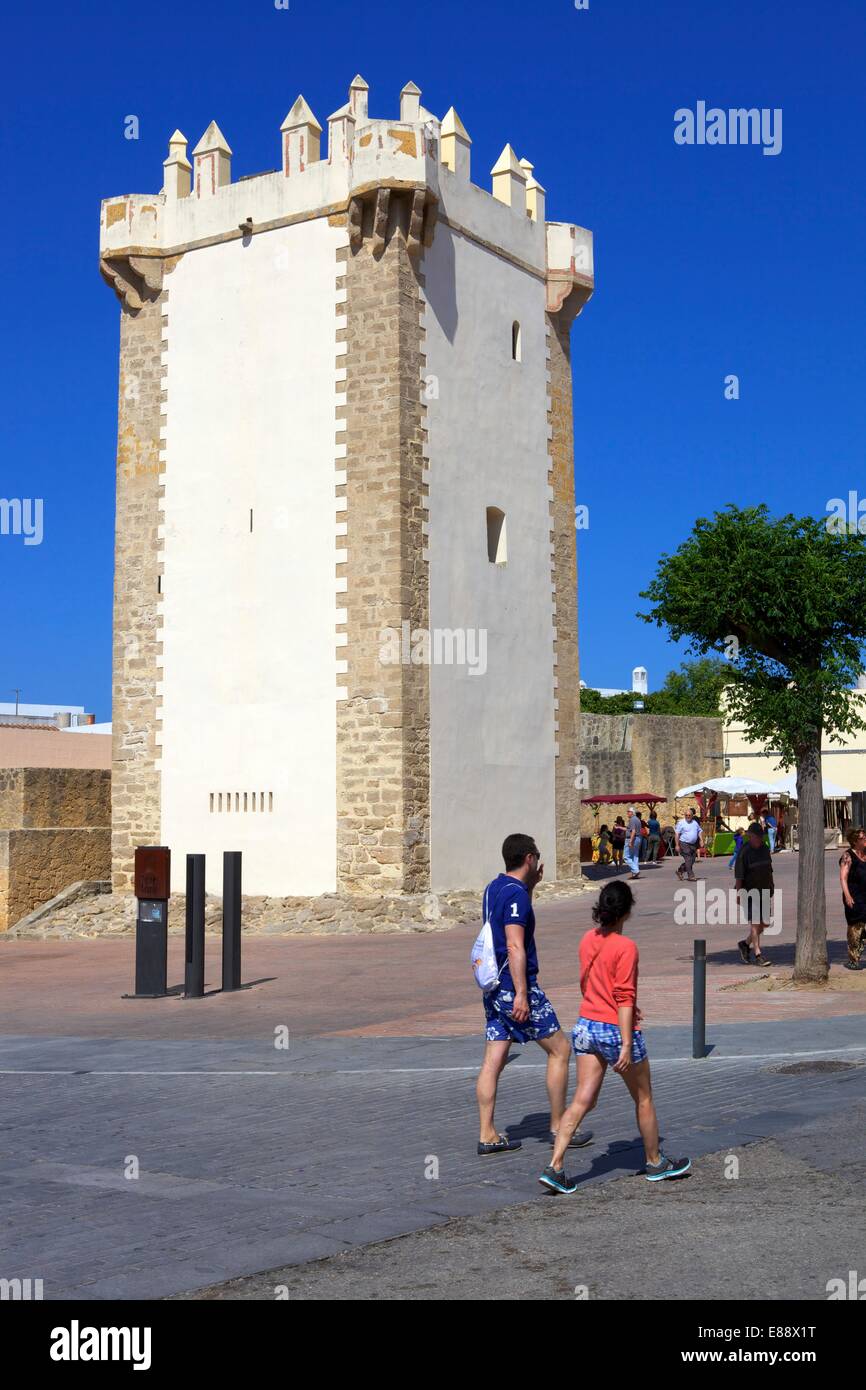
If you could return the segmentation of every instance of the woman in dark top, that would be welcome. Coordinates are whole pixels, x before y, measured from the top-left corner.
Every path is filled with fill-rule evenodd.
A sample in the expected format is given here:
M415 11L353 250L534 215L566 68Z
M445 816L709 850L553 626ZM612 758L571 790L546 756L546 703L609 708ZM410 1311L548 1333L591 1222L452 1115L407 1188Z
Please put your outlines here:
M623 854L625 846L626 836L626 830L622 816L617 816L612 830L611 841L612 858L615 866L619 867L623 867Z
M866 833L860 828L852 828L846 835L850 848L840 857L840 877L847 928L848 960L845 964L848 969L862 969L860 962L866 940Z
M754 952L755 964L763 968L769 967L772 963L761 951L761 934L768 924L764 919L770 917L774 887L772 858L768 847L764 841L764 831L760 823L754 822L748 828L746 838L737 855L734 867L735 883L741 904L740 911L745 908L750 929L749 936L737 943L743 964L750 964L750 949ZM739 894L742 888L746 894Z

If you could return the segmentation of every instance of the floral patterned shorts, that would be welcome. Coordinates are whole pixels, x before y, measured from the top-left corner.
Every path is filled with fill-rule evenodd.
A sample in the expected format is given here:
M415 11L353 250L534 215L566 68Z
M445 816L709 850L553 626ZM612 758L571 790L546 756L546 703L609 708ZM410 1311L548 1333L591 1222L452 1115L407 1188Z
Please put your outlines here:
M547 1038L560 1030L560 1024L553 1008L544 991L534 983L528 989L529 1019L519 1024L509 1015L514 1002L514 991L501 987L484 996L484 1006L487 1023L486 1041L508 1041L522 1044Z

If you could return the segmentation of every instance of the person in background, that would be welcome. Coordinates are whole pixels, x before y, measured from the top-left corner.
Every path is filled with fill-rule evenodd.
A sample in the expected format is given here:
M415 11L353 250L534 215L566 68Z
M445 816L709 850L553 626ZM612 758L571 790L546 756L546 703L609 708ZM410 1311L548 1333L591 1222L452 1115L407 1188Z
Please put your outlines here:
M606 864L610 862L611 854L611 841L610 832L607 824L602 824L599 831L598 860L599 864Z
M728 868L731 869L734 865L738 854L741 849L744 842L744 832L741 828L737 828L734 832L734 840L735 846L734 851L728 863Z
M772 812L772 808L769 808L763 819L769 840L769 846L771 854L775 852L777 825L776 819Z
M647 861L654 864L658 862L661 835L661 829L659 821L654 810L650 810L647 822L648 831L647 844Z
M631 869L631 879L635 880L639 879L639 868L640 862L639 858L642 830L641 822L632 806L628 810L628 819L626 827L626 839L625 856L626 862Z
M550 1163L538 1178L542 1185L561 1195L572 1195L578 1190L578 1180L565 1174L564 1158L577 1127L597 1102L608 1066L621 1076L635 1104L637 1124L644 1144L646 1161L644 1175L650 1182L679 1177L691 1169L690 1158L669 1159L660 1149L658 1120L653 1100L647 1048L640 1027L641 1015L637 1002L639 952L635 941L625 936L623 929L634 905L634 895L626 883L616 880L604 886L592 914L595 925L584 934L579 945L580 977L582 999L580 1015L572 1033L572 1044L577 1058L578 1080L574 1098L563 1114Z
M848 961L844 963L849 970L860 970L864 968L860 961L866 942L866 833L860 827L852 827L846 834L849 847L840 858L840 878L847 929Z
M753 822L748 828L746 840L738 853L735 865L735 886L738 892L742 889L746 890L746 908L750 931L749 937L737 942L743 964L750 964L750 947L754 952L755 964L761 967L770 967L772 963L761 951L761 933L768 924L764 920L765 912L769 916L768 902L772 899L774 889L772 860L768 846L764 843L764 830L758 822ZM760 894L756 903L755 889Z
M645 864L647 856L647 844L649 832L646 818L640 817L641 827L641 837L639 847L639 860Z
M681 881L685 872L689 881L695 881L694 868L694 861L701 842L701 827L695 816L694 810L691 808L686 811L685 817L679 820L675 827L676 852L682 856L683 862L676 870L677 876Z
M626 830L622 816L617 816L611 834L611 848L613 864L619 868L623 867L623 857L626 840Z

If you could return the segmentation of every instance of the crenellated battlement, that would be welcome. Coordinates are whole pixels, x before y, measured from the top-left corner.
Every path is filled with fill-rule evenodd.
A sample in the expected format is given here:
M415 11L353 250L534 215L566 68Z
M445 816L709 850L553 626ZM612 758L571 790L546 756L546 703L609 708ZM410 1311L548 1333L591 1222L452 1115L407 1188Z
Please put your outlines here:
M359 244L366 226L380 227L387 223L390 196L409 200L410 252L417 254L430 243L438 217L482 240L553 282L551 309L576 285L591 293L593 281L592 236L585 228L545 221L545 190L534 176L534 166L507 144L491 172L489 190L471 180L471 139L453 106L441 121L421 105L421 90L411 81L400 92L399 117L370 118L368 84L357 75L350 86L348 102L327 118L327 150L323 149L323 127L300 94L279 129L280 168L232 181L232 148L214 120L188 156L188 139L177 129L171 137L159 194L130 194L102 201L100 247L102 273L133 309L155 288L160 277L146 262L232 239L241 239L312 217L346 217L353 246Z

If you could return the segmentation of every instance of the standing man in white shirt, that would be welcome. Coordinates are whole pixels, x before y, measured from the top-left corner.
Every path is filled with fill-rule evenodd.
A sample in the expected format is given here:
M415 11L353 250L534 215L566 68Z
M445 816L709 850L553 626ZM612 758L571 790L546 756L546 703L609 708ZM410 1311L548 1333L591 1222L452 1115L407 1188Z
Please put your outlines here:
M676 852L682 856L683 862L676 870L677 877L682 880L685 873L689 881L696 881L693 871L695 858L701 843L701 827L690 807L686 812L685 817L676 822L675 833Z

